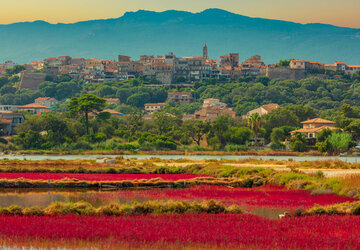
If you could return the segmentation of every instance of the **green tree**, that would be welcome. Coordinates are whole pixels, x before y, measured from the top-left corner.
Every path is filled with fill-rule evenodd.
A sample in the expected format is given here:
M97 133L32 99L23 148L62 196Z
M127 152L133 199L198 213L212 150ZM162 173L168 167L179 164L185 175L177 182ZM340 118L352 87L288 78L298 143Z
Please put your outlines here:
M219 115L215 120L212 125L212 127L211 129L214 135L217 137L219 142L220 148L224 148L226 145L226 134L230 127L233 121L233 119L228 115Z
M5 85L9 83L9 79L6 77L0 77L0 88Z
M271 136L271 142L274 143L279 143L283 140L285 135L284 136L284 132L283 129L279 128L274 128L272 131L270 138Z
M334 133L329 137L329 141L333 148L336 154L337 153L341 153L347 151L352 140L352 136L350 134L342 132L343 133Z
M254 137L254 141L256 147L258 144L258 134L261 127L261 118L259 114L257 113L255 113L251 115L248 120L248 125L251 129L253 131Z
M183 126L184 130L184 133L188 135L190 137L200 146L201 138L202 140L203 136L209 132L211 127L210 123L208 121L194 120L189 120L185 121Z
M144 107L144 104L149 102L150 101L150 97L149 93L135 93L127 98L127 104L132 106L140 108Z
M244 145L250 139L252 132L249 127L236 127L232 126L234 127L230 127L228 131L225 134L225 138L228 144L229 143L239 145Z
M280 66L289 66L291 61L295 59L283 59L285 60L280 60L278 64Z
M41 146L43 141L41 137L41 134L37 131L30 130L26 132L21 132L16 136L11 139L11 143L12 142L23 149L39 149Z
M328 129L325 129L321 130L318 134L317 132L316 138L317 142L323 142L327 139L332 135L332 130Z
M307 148L308 143L306 138L305 135L299 132L296 132L290 140L290 146L292 151L300 152L304 152L308 149Z
M70 75L66 74L61 74L57 77L57 81L58 83L63 82L70 82L72 79Z
M10 69L6 69L5 71L7 76L11 77L12 75L17 74L26 69L25 68L23 65L15 65L14 67Z
M104 86L99 86L96 90L95 94L101 97L105 97L110 96L112 97L115 96L116 92L117 91L113 88L109 86L103 85Z
M346 131L352 134L355 140L356 138L356 140L360 139L360 119L352 119L352 120L349 125L344 128L345 130Z
M160 135L170 135L170 131L171 132L171 136L174 136L174 131L179 130L180 124L181 126L182 121L180 118L170 114L163 112L157 112L153 114L153 119L156 127Z
M142 113L137 111L135 111L125 118L125 124L124 124L126 128L130 133L130 135L131 137L135 135L137 132L137 131L141 131L144 123L144 119L142 117Z
M78 114L82 115L85 119L86 134L88 135L89 133L89 113L96 112L100 112L104 109L106 101L103 99L91 94L87 94L80 97L76 98L75 97L71 99L69 105L68 103L68 108L71 113L74 114Z

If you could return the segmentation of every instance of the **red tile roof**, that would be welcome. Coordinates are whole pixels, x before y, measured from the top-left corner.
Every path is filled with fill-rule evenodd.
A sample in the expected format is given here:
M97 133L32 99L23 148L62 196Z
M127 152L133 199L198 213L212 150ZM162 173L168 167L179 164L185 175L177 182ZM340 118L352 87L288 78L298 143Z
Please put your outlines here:
M50 108L45 106L37 103L33 103L29 104L18 107L20 109L32 108L47 109L52 109Z
M314 119L308 120L300 123L303 124L315 124L317 123L320 124L318 123L323 124L335 124L335 122L327 120L320 118L316 118Z
M55 57L51 57L53 58L48 58L43 61L57 60L59 58Z
M143 105L148 106L164 106L167 104L165 103L146 103Z
M54 98L48 97L40 97L34 100L37 101L47 101L56 100Z
M11 124L12 123L12 119L8 119L2 118L0 120L0 124Z

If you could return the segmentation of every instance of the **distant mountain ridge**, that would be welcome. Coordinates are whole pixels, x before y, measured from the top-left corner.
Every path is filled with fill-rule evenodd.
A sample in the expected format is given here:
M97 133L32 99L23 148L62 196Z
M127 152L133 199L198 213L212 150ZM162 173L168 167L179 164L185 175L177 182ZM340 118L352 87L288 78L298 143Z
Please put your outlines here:
M67 55L75 57L115 59L118 54L129 55L134 61L141 55L162 55L171 51L179 57L201 55L203 43L207 43L210 57L216 59L223 55L231 52L239 53L241 61L255 54L261 55L266 63L275 63L281 59L290 58L314 60L332 64L335 60L344 61L350 64L360 64L360 29L346 28L323 24L300 24L291 22L258 18L253 18L218 9L208 9L198 13L171 10L162 12L157 12L141 10L134 12L127 12L121 18L84 21L71 24L51 24L41 21L17 23L6 25L0 25L0 62L7 60L12 60L18 63L24 63L42 60L48 57Z

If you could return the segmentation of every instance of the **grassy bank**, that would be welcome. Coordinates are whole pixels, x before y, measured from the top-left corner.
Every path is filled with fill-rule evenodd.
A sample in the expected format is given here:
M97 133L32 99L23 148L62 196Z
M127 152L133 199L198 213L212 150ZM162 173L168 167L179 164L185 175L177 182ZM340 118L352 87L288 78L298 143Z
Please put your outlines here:
M239 178L219 178L199 177L194 179L171 181L167 181L160 178L146 180L142 179L117 181L82 181L75 179L47 180L30 180L19 178L21 179L0 179L0 188L100 188L151 188L182 188L194 185L215 185L220 186L243 187L252 187L264 185L264 179L260 177L246 177L241 179Z
M72 214L77 215L116 216L139 215L143 215L152 214L157 215L164 214L205 213L212 214L225 213L239 214L244 212L236 205L226 206L218 202L212 200L205 202L168 201L158 201L148 201L140 203L134 202L131 204L122 204L114 203L96 208L86 202L67 203L59 202L54 203L45 208L36 207L24 208L14 205L7 208L0 208L0 214L7 215L34 216L43 216L47 215L51 216L62 215L68 215Z

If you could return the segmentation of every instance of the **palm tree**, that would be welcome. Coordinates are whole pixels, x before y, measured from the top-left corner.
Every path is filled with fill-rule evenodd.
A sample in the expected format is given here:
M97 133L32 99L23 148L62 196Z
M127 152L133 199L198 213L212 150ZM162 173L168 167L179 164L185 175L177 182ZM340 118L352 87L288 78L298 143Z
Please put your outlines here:
M254 134L255 146L257 146L258 137L258 133L261 127L261 118L259 114L258 113L254 113L249 117L248 122L249 127L251 128Z

